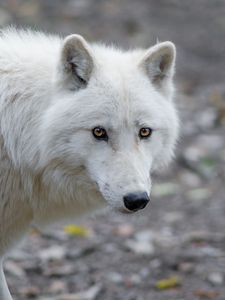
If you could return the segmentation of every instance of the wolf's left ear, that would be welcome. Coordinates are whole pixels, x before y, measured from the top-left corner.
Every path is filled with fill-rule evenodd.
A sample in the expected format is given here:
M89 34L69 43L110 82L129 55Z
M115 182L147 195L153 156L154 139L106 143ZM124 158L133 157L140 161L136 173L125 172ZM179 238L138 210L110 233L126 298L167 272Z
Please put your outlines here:
M91 49L89 45L82 36L74 34L66 37L63 43L61 55L60 68L62 70L63 74L62 73L64 83L69 89L74 90L85 87L87 85L93 70L93 57L91 53Z
M140 65L144 70L151 81L153 85L157 86L159 88L165 89L172 79L174 74L175 68L175 64L176 50L175 45L171 42L168 41L157 44L149 49L141 60Z

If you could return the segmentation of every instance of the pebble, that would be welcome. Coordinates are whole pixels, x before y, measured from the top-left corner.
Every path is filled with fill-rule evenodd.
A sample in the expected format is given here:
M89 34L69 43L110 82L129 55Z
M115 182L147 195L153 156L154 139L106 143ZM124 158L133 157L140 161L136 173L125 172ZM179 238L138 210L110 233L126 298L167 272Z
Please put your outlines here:
M189 262L181 262L179 265L179 270L184 273L190 273L194 271L194 264Z
M4 270L10 274L16 277L21 278L25 278L26 276L26 274L24 270L16 263L12 261L6 261L4 265Z
M129 237L133 235L134 233L134 226L133 226L129 224L122 224L118 226L114 229L113 233L114 232L116 235L124 237Z
M132 240L128 240L125 242L125 246L133 252L140 255L152 255L156 252L155 251L153 244L149 241L140 241Z
M129 278L130 282L135 285L139 285L142 281L141 277L139 276L141 275L136 274L132 274Z
M172 248L178 245L179 245L179 238L175 236L174 235L171 229L171 227L167 226L166 226L161 229L160 233L156 234L155 233L154 242L157 247L166 249L168 248Z
M151 260L149 264L151 269L159 269L160 268L162 264L161 260L158 259L158 258L154 258L156 259Z
M214 257L219 257L223 255L223 252L220 250L210 246L203 246L205 247L201 247L199 250L200 254L205 255L203 256Z
M213 272L209 274L207 280L208 278L208 281L214 285L218 285L222 286L224 282L224 278L222 273L218 272Z
M65 281L59 280L54 280L50 285L49 289L48 287L48 292L52 294L65 293L67 290L67 283L66 285Z
M43 272L44 275L49 277L56 276L66 276L74 273L74 266L73 264L69 264L63 263L63 265L53 265L49 266L49 264Z
M100 285L95 285L84 291L78 293L70 294L65 294L55 298L55 300L96 300L102 289L102 286Z
M123 276L120 274L116 272L110 272L107 274L107 278L112 282L117 283L117 284L122 282L123 280Z
M154 238L155 234L153 231L149 230L143 230L135 234L135 240L141 242L152 242Z
M154 236L155 234L150 230L143 230L145 231L141 231L135 234L134 239L129 239L125 242L125 246L131 250L135 253L142 255L152 255L155 253L155 249L153 244Z
M28 298L36 298L36 296L40 294L40 289L36 286L31 286L27 287L24 287L19 289L19 294L23 296L23 299Z
M55 245L43 250L39 253L39 255L40 259L44 261L55 260L60 260L64 258L66 254L66 250L65 247Z

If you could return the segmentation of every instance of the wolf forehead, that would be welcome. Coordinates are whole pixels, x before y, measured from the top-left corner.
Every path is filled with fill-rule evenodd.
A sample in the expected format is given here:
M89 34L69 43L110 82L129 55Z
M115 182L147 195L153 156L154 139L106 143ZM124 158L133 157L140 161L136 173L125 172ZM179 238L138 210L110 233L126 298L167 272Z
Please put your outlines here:
M170 119L174 116L173 107L168 99L165 99L152 88L149 82L145 83L145 77L142 81L138 79L133 83L133 79L117 78L116 84L108 73L106 78L100 75L89 82L88 87L77 92L67 92L61 96L64 100L54 104L46 116L49 121L52 117L57 122L61 122L61 116L65 115L64 125L60 124L62 129L70 123L72 127L90 128L100 125L112 130L116 130L122 127L133 127L150 126L155 129L159 129L167 128L171 123ZM145 87L146 83L149 86Z
M59 74L57 82L62 89L64 102L59 110L62 114L65 108L70 107L71 113L80 105L79 116L73 116L84 122L84 115L91 113L86 121L90 123L98 118L99 122L107 117L107 122L111 118L123 121L131 120L136 123L144 123L151 120L152 124L157 123L166 106L171 107L170 98L171 100L173 92L173 86L171 81L173 73L174 65L175 49L173 44L169 42L162 43L153 47L148 51L141 49L129 51L125 51L111 46L110 47L100 44L88 44L79 36L73 35L65 40L62 52L62 61L60 61L60 69L64 68ZM61 84L65 77L70 84L70 88ZM77 46L76 41L77 37L81 44ZM76 79L83 80L77 84ZM69 105L64 105L67 100ZM159 54L155 55L154 51Z

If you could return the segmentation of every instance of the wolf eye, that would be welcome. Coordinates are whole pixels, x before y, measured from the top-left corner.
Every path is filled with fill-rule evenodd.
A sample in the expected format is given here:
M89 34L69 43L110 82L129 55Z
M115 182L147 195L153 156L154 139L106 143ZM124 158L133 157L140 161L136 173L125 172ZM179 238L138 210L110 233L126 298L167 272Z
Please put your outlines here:
M139 132L139 136L141 139L145 139L151 136L152 132L152 129L147 127L145 128L141 128Z
M99 140L103 140L107 141L108 140L108 136L106 130L104 128L100 127L97 127L93 128L92 132L94 137Z

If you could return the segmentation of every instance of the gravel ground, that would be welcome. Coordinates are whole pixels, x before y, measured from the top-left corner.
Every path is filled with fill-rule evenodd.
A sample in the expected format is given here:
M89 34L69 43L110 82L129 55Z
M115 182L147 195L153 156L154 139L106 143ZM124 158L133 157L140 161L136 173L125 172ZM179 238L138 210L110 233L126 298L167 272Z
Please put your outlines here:
M65 35L73 32L80 33L90 40L101 40L118 44L124 47L152 45L156 39L174 41L178 48L177 71L176 79L178 88L177 104L180 112L182 131L176 160L170 168L162 174L154 176L154 186L151 205L142 212L131 217L101 212L98 216L90 216L80 221L78 228L73 227L66 230L61 226L42 233L34 230L20 247L13 252L7 260L5 266L7 279L15 300L39 299L78 300L190 300L204 299L225 300L225 125L225 2L217 0L189 0L185 2L176 0L140 1L129 0L117 1L90 0L64 1L21 1L0 1L0 25L16 24Z

